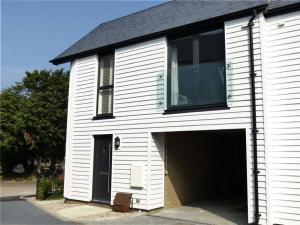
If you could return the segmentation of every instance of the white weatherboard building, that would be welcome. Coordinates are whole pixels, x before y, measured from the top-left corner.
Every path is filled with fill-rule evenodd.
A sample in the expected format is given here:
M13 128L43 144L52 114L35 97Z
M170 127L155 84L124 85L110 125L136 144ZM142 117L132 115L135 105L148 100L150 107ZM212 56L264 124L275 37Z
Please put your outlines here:
M111 204L117 192L128 192L133 194L133 208L148 210L164 207L173 207L199 202L213 201L216 205L226 201L245 210L249 223L295 225L300 223L300 1L291 1L172 1L100 25L60 55L50 61L56 64L71 62L68 114L64 198L89 202L93 201Z

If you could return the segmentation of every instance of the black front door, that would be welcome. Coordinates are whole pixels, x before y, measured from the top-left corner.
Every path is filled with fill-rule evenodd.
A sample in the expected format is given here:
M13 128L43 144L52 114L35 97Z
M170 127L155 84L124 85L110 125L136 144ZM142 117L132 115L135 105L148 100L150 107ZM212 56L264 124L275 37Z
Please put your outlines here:
M110 192L111 184L111 163L112 141L112 135L100 135L98 136L94 136L94 164L93 187L93 201L105 202L109 203L110 201L110 196L111 190Z

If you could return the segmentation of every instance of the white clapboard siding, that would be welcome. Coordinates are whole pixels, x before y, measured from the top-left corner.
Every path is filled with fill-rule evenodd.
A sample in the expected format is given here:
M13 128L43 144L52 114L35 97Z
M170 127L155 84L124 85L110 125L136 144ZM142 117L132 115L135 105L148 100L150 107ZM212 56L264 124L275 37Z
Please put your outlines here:
M241 95L246 95L244 101L248 102L249 106L248 111L248 118L251 119L251 109L250 96L251 92L249 82L250 82L249 71L249 48L248 31L244 28L250 18L244 18L227 22L225 25L226 53L226 57L227 63L233 64L232 76L233 80L235 76L239 79L243 78L247 80L246 84L248 84L249 92L245 93L241 92ZM259 205L259 212L261 215L260 220L260 224L265 224L267 219L266 210L267 212L266 193L265 161L264 144L264 119L262 113L261 115L263 101L262 92L262 81L261 77L262 73L261 50L260 23L260 19L256 19L253 31L254 43L254 49L255 71L257 75L255 78L256 84L257 108L257 125L259 132L257 136L258 140L258 168L260 172L258 179ZM247 141L247 155L248 187L248 221L251 222L255 219L253 217L254 211L254 183L252 170L253 166L252 137L251 139L251 124L247 124L250 129L248 129L249 133ZM236 43L231 43L231 39L227 38L233 30L243 36L236 39ZM236 102L233 102L230 110L232 110L236 104L238 110L241 106L240 101L241 97L240 95L233 98L233 100L238 99ZM234 82L233 93L237 90L239 85ZM245 92L246 88L245 86L240 90ZM227 48L227 46L237 46L234 48ZM241 56L246 60L240 60ZM262 15L258 16L262 18Z
M136 208L147 209L147 193L148 185L147 181L148 175L146 172L148 169L148 144L147 146L148 139L148 135L146 132L130 133L115 130L114 135L120 137L121 143L119 150L114 150L113 154L112 171L112 199L114 199L115 194L118 192L128 192L133 193L133 207ZM132 188L130 186L130 169L132 164L144 165L144 187L140 189ZM137 199L138 199L140 203L136 203Z
M70 98L72 102L70 121L71 126L68 139L70 147L67 152L69 177L67 193L68 198L90 201L92 197L93 142L92 135L113 134L113 138L119 135L121 142L120 148L112 152L112 175L111 198L112 202L117 192L133 192L133 207L147 210L164 207L164 132L231 129L245 129L247 138L247 152L249 215L249 222L253 221L253 190L251 124L251 113L249 68L248 33L244 28L250 17L225 22L226 52L226 62L232 66L230 87L233 91L229 109L163 115L167 64L167 45L164 37L136 44L115 50L114 101L113 110L115 118L107 120L91 120L95 114L97 74L98 61L96 56L81 59L74 62L71 71L74 71L74 83ZM263 103L261 50L260 43L260 26L259 19L255 20L254 37L256 81L258 134L258 166L261 172L259 176L259 191L261 220L263 224L266 219L266 175L265 171ZM130 188L130 169L132 164L144 164L144 188Z
M74 62L70 64L70 68L69 85L69 90L68 97L69 95L68 104L67 127L66 136L66 146L65 161L65 165L64 186L64 196L65 198L69 198L70 192L70 187L71 175L75 173L72 171L71 166L71 158L73 149L72 148L72 143L73 137L72 128L74 121L73 114L73 110L72 110L74 103L74 91L75 79L76 71L75 62Z
M149 133L149 148L150 162L151 164L149 172L150 174L149 182L151 186L148 192L149 209L150 208L156 208L163 207L164 205L164 188L165 168L164 159L165 137L164 133Z
M300 224L300 32L300 12L296 12L266 19L264 22L263 37L263 43L265 50L265 55L263 59L265 75L264 80L264 95L266 138L266 156L268 173L267 177L268 203L269 207L268 214L269 224L282 224L293 225Z
M92 56L83 59L79 59L72 62L71 67L70 80L68 113L67 136L66 161L66 177L65 185L66 189L64 195L67 198L86 201L91 201L91 189L92 179L91 172L92 165L91 161L93 152L91 150L92 148L91 135L88 127L83 128L77 127L77 123L83 121L89 122L93 115L94 107L94 91L96 87L95 81L95 77L97 73L97 60L96 56Z

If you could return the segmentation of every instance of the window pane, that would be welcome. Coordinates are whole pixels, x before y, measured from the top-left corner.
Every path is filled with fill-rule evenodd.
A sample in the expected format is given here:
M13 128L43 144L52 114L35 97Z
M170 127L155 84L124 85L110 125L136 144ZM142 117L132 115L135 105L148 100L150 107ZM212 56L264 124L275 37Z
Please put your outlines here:
M215 61L198 64L198 74L196 78L195 84L198 86L196 94L197 96L195 101L197 105L204 105L213 104L224 103L226 99L225 88L226 83L225 72L225 68L224 61L223 60L219 61Z
M216 30L200 34L199 35L199 62L215 61L216 60L225 59L224 33L223 29L218 29L220 30Z
M99 90L98 103L98 114L105 114L112 113L112 97L113 89L102 89L104 90Z
M223 29L216 30L199 34L199 66L198 64L199 81L198 104L213 104L224 103L226 99L225 88L226 83L225 72L225 46L224 33Z
M176 55L176 58L175 58L179 66L188 65L189 65L193 63L193 37L191 36L183 38L182 38L175 40L172 43L173 51L174 55L173 53L174 58Z
M223 30L217 30L208 32L197 35L179 39L172 41L171 58L171 76L169 82L170 98L169 106L197 106L224 103L226 102L226 97L225 88L226 84L225 69L225 46Z
M187 37L172 41L171 69L171 95L170 97L171 101L171 105L177 105L188 104L189 99L187 97L193 85L192 82L193 82L191 78L193 73L193 37Z
M100 87L110 85L114 84L113 83L113 66L114 60L113 55L108 55L106 56L102 56L100 59L100 80L99 85Z

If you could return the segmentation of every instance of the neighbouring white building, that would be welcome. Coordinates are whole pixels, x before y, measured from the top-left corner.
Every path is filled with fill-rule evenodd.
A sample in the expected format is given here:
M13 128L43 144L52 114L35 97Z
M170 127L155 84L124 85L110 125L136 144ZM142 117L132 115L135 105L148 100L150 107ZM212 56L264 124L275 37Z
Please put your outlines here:
M232 204L247 208L248 223L296 225L300 224L300 1L172 1L101 24L57 57L50 61L55 64L71 62L67 131L64 197L70 199L111 204L117 192L129 192L133 194L133 208L147 210L189 204L213 199L216 205L228 198Z

